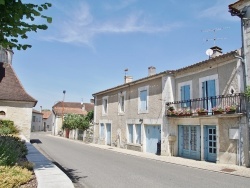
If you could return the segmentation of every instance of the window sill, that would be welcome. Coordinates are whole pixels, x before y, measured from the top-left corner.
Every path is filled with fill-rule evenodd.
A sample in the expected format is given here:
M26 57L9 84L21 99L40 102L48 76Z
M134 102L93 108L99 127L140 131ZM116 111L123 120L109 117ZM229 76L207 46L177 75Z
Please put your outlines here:
M118 112L118 115L122 116L125 115L125 112Z
M150 112L146 111L139 111L138 114L148 114Z

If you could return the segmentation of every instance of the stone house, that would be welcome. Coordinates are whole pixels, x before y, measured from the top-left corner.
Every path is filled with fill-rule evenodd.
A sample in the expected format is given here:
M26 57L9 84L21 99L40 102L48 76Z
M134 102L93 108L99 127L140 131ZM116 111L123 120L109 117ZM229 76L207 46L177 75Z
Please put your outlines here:
M244 92L243 75L243 67L241 62L236 56L240 56L240 51L234 51L224 54L219 47L212 47L211 57L207 60L176 70L166 71L156 74L154 67L149 67L149 73L147 77L134 81L126 75L124 84L102 91L93 94L95 100L94 135L94 143L103 144L150 153L165 155L179 156L193 159L210 161L219 163L238 164L248 165L248 146L246 129L245 106L245 99L240 93ZM224 113L220 115L215 115L212 109L218 107L225 109L228 105L237 106L237 113L231 114ZM168 109L171 105L181 115L184 111L193 113L180 116L168 116ZM200 116L194 111L198 108L205 108L207 112L206 116Z
M43 122L43 116L42 112L38 111L34 109L32 111L32 118L31 131L34 132L40 131L44 131Z
M95 108L93 103L88 103L70 102L65 102L59 101L61 102L57 102L52 108L52 123L53 121L52 128L52 134L54 135L58 135L60 130L61 132L62 130L62 117L63 117L67 114L73 114L86 115ZM83 138L83 132L79 132L71 131L70 132L66 132L64 133L67 138L79 139L77 138L78 136L82 138Z
M44 131L52 131L52 126L53 122L52 120L53 116L52 115L52 111L48 110L42 110L43 118L42 116L43 120L43 125Z
M12 66L12 58L13 52L2 48L0 50L0 118L14 121L14 124L21 130L21 134L25 136L29 141L30 137L31 128L32 112L32 108L37 104L37 100L30 96L25 90L17 76Z

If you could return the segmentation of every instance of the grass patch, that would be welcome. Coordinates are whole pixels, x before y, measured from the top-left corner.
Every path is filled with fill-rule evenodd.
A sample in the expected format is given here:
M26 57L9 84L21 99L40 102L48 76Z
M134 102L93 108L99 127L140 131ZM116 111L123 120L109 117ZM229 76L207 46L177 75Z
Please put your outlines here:
M18 166L12 166L14 167L6 166L0 166L0 188L10 188L17 187L31 180L32 178L32 172L26 169L27 168L22 168Z

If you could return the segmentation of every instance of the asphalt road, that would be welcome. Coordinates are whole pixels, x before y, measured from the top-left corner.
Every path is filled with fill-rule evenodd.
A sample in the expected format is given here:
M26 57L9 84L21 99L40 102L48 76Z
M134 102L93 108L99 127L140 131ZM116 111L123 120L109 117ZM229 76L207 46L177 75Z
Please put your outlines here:
M44 133L31 133L31 139L37 143L33 144L47 157L64 170L74 183L75 187L100 188L131 188L135 187L148 188L186 188L190 187L195 188L204 188L208 187L217 188L241 188L250 187L250 178L246 178L227 174L219 173L203 170L152 160L142 158L114 152L111 150L105 150L89 146L80 142L72 141L48 135Z

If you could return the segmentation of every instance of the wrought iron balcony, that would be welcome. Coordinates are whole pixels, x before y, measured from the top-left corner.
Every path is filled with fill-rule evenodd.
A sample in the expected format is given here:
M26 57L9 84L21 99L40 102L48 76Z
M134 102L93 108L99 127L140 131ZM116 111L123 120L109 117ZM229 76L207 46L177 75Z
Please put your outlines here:
M246 103L248 100L246 96L242 93L236 93L238 94L224 95L215 96L211 97L199 98L188 100L170 102L166 102L166 115L171 116L190 116L193 114L200 114L197 112L205 112L202 114L209 115L225 114L234 113L246 113Z

